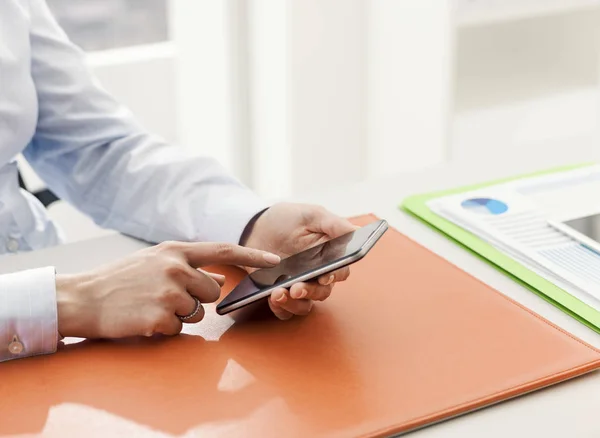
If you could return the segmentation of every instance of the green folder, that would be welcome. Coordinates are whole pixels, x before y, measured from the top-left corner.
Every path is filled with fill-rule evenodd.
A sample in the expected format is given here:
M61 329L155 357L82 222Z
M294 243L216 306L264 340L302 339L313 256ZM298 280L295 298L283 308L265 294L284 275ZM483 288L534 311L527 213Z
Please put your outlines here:
M482 188L518 179L571 170L584 166L580 165L557 168L521 176L432 193L410 196L403 201L401 209L416 217L489 263L544 299L600 334L600 312L591 307L549 281L538 275L512 258L473 234L435 214L427 207L427 203L432 199Z

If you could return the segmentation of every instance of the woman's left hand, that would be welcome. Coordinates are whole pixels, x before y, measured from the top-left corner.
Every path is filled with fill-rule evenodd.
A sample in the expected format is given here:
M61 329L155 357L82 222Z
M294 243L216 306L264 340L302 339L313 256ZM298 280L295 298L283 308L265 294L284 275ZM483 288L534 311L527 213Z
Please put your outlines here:
M242 241L242 245L275 253L283 258L287 257L319 244L353 231L357 228L347 220L339 217L321 207L312 205L285 203L281 203L273 206L261 214L250 227ZM269 299L269 305L274 314L280 319L285 320L295 315L305 315L310 312L314 300L323 301L329 297L335 283L346 280L350 273L350 269L346 267L320 277L315 281L296 283L289 290L282 288L273 291Z

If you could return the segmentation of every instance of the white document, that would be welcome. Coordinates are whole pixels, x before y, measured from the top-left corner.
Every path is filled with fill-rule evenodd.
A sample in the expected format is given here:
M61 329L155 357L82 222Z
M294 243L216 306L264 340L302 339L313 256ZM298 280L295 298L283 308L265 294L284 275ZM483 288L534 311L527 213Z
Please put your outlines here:
M556 222L562 224L571 220L600 214L600 166L590 166L571 171L513 181L466 193L435 199L428 203L429 208L437 214L471 232L587 304L600 310L600 254L584 242L574 239L573 235L551 225Z

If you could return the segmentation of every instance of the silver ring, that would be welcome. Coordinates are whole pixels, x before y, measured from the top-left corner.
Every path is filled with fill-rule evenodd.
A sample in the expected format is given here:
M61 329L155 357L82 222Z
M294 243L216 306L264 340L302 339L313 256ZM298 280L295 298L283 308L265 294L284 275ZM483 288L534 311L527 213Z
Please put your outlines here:
M197 315L201 307L201 304L198 298L194 297L192 297L195 301L196 302L196 306L194 310L191 314L183 316L178 316L181 321L185 321L190 319Z

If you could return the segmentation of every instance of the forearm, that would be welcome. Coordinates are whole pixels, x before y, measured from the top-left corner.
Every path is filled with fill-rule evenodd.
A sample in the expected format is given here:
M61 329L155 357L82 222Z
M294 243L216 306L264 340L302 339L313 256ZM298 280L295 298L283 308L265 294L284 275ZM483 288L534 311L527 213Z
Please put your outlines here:
M208 241L225 241L238 244L243 229L253 216L266 207L265 203L225 171L215 160L205 157L190 157L181 152L178 148L169 146L146 134L141 133L117 139L103 146L90 146L84 151L69 152L55 157L42 155L38 158L32 155L31 160L34 166L57 194L89 215L100 225L152 242L168 240ZM62 169L61 165L66 162L71 163L72 170Z

